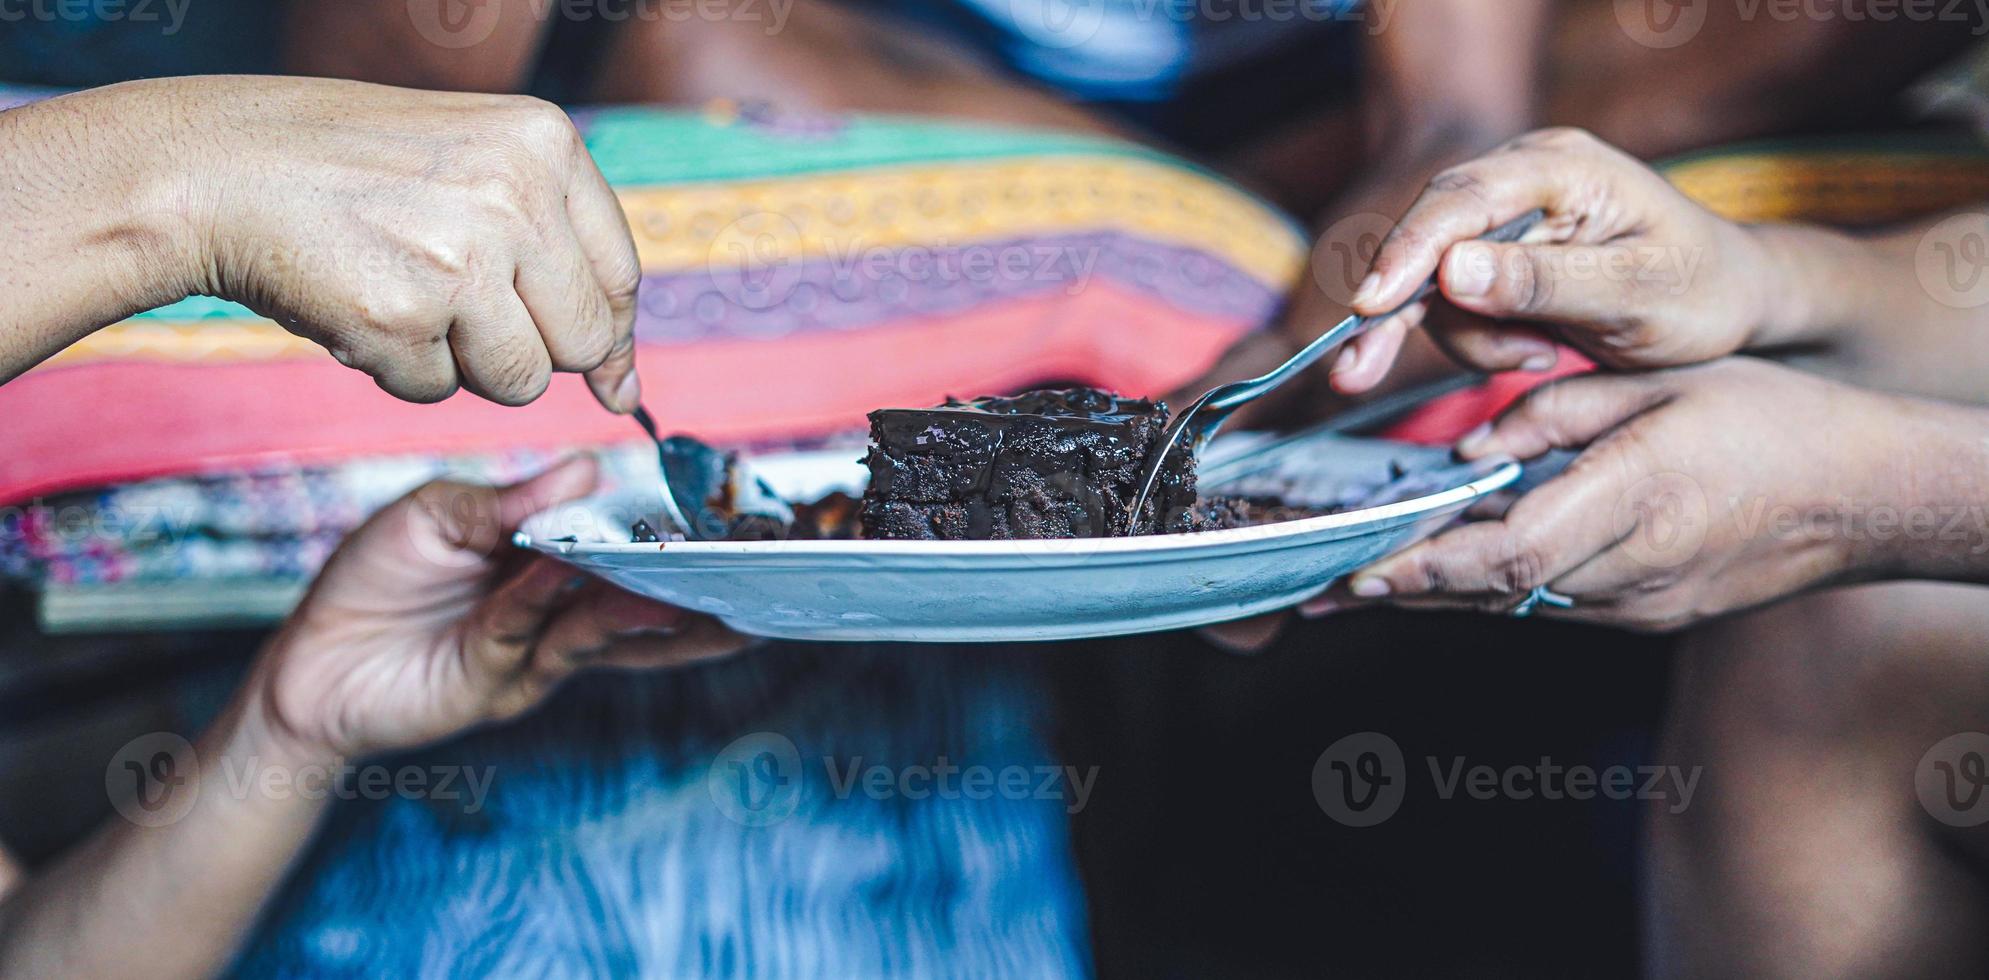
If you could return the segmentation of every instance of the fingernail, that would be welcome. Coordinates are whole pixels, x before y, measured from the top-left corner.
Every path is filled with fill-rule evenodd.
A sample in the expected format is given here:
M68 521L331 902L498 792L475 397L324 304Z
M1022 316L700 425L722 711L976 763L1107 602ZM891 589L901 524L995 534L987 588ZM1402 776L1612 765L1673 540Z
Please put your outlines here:
M1301 606L1299 612L1302 617L1308 619L1318 619L1327 617L1339 611L1344 607L1337 601L1332 599L1319 599L1307 603Z
M1358 351L1352 347L1346 347L1339 353L1330 374L1340 374L1352 371L1359 361Z
M1466 243L1454 247L1450 260L1445 267L1447 292L1454 297L1480 297L1489 294L1496 274L1495 263L1492 250L1485 245Z
M641 387L638 375L635 371L630 371L619 384L616 391L616 400L624 413L632 413L641 405Z
M1350 591L1356 596L1364 598L1378 598L1388 595L1391 590L1390 584L1379 576L1357 576L1350 585Z
M1351 305L1357 308L1362 308L1374 302L1381 284L1381 278L1377 272L1371 272L1359 284L1351 301Z
M1455 445L1455 450L1459 455L1467 457L1474 455L1479 451L1492 432L1492 425L1489 421L1479 425L1458 439Z
M1540 373L1545 372L1553 368L1557 361L1557 356L1552 353L1542 353L1529 356L1520 364L1520 371L1530 373Z

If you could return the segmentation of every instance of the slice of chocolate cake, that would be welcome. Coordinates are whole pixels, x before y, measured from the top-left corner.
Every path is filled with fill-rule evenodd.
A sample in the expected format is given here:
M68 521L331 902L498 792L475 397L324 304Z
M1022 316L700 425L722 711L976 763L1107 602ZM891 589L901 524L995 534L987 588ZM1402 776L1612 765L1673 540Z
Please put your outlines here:
M886 409L871 413L870 484L860 509L864 537L873 539L956 540L1124 536L1143 463L1159 441L1169 418L1165 404L1121 398L1098 390L1076 389L950 402L934 409ZM1142 526L1172 531L1192 529L1196 499L1193 458L1177 452L1163 471Z

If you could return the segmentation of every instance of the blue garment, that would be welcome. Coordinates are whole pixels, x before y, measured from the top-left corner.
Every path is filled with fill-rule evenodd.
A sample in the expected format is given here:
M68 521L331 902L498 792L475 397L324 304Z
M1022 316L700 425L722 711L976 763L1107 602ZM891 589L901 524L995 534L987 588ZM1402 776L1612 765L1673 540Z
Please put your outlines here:
M221 73L272 73L277 72L285 4L272 0L6 0L0 3L0 79L23 84L73 88L92 87L138 78Z
M760 977L1061 977L1088 973L1088 929L1067 832L1067 811L1084 798L1068 778L1043 791L1051 768L1043 734L1045 701L1029 653L1011 649L871 648L786 645L684 672L582 676L531 717L381 763L388 768L459 766L495 773L483 801L395 798L342 802L253 935L233 972L242 977ZM957 772L947 793L933 775L945 766L1028 771L1027 781L971 794Z

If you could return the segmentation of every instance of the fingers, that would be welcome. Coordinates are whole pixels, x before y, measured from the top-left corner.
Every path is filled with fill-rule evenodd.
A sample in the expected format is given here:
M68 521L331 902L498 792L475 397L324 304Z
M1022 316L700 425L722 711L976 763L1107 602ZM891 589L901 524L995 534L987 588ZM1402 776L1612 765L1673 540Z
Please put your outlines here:
M686 666L739 653L752 645L756 640L731 630L715 619L693 615L687 617L674 633L667 635L638 633L619 637L589 666L628 669L651 669Z
M368 525L400 523L404 528L412 559L430 566L461 571L482 570L527 516L592 492L598 478L597 466L590 457L576 457L564 461L530 479L503 488L446 480L434 481L419 488L369 521Z
M1639 473L1624 457L1626 450L1605 440L1589 447L1565 472L1515 501L1501 519L1466 525L1419 544L1354 576L1349 591L1361 599L1436 594L1480 594L1508 598L1551 584L1617 544L1624 529L1618 528L1617 508ZM1552 449L1586 446L1664 399L1662 386L1643 377L1585 377L1545 386L1521 401L1487 431L1472 434L1458 445L1459 454L1470 459L1499 453L1528 459Z
M1272 645L1281 634L1289 619L1289 610L1206 626L1198 631L1204 639L1225 652L1242 655L1258 653Z
M465 387L473 393L502 405L517 406L528 404L540 396L549 385L553 366L546 344L525 302L514 291L502 287L490 290L491 295L474 310L465 311L450 329L451 347Z
M1557 245L1462 242L1450 248L1442 257L1439 281L1444 296L1460 308L1491 318L1541 321L1581 327L1620 324L1643 316L1648 291L1664 285L1641 277L1638 254L1622 245Z
M520 258L517 274L517 293L527 309L553 370L574 373L592 372L602 367L619 343L608 299L570 229L562 225L548 232L545 247Z
M641 267L626 216L607 181L583 148L568 185L567 207L573 234L607 305L609 341L606 358L587 370L588 384L605 408L622 413L632 412L642 401L636 369L633 332Z
M1463 437L1456 446L1457 455L1468 461L1501 454L1523 460L1535 458L1553 449L1580 449L1618 426L1664 402L1670 393L1661 380L1652 375L1587 375L1561 380L1535 388L1509 409L1495 422Z
M581 498L594 490L599 480L598 466L591 456L576 456L557 463L540 474L496 491L498 522L506 538L528 517L562 503Z
M1496 153L1438 175L1382 242L1368 278L1364 280L1352 303L1357 311L1370 315L1385 312L1407 302L1417 289L1437 272L1442 257L1456 244L1476 239L1534 208L1559 209L1561 188L1553 168L1529 167L1509 153ZM1538 227L1528 237L1542 235Z
M1363 313L1380 313L1406 301L1421 284L1437 272L1441 258L1456 245L1480 237L1532 209L1545 208L1549 218L1527 236L1528 241L1563 240L1578 232L1606 241L1623 215L1603 206L1611 203L1616 189L1641 182L1650 174L1639 163L1583 131L1558 127L1530 133L1489 154L1453 168L1435 178L1382 243L1371 272L1356 295L1354 306Z
M1428 305L1419 303L1406 308L1394 316L1370 328L1368 332L1348 342L1340 351L1329 376L1333 388L1343 394L1356 395L1370 391L1382 382L1392 368L1403 347L1409 331L1421 325L1428 312Z
M599 658L616 639L640 634L667 634L686 624L689 613L627 592L596 580L581 588L545 627L534 656L533 670L547 677L559 677Z
M449 324L438 322L428 335L406 343L393 345L393 349L380 349L383 340L377 335L356 337L351 348L334 348L334 356L346 365L367 372L382 390L399 399L420 404L441 402L457 391L461 382L458 366L449 342ZM363 345L374 349L362 354L353 350Z
M462 645L468 666L475 671L470 679L485 689L522 671L550 616L570 590L576 574L573 568L552 557L536 556L522 570L490 593L465 621Z
M1432 310L1424 329L1433 341L1456 363L1483 372L1523 371L1536 373L1551 370L1558 361L1559 349L1554 342L1535 328L1516 323L1496 321L1446 305Z

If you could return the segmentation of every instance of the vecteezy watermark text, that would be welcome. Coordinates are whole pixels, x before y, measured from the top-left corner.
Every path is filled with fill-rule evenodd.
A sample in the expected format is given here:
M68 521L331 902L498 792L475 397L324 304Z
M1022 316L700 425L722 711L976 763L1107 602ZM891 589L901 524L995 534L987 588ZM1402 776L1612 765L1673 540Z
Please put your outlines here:
M174 823L189 813L202 794L219 792L231 800L382 800L393 798L433 801L460 807L465 815L482 811L495 776L495 766L354 764L342 759L320 764L279 765L255 755L219 759L219 780L202 779L203 761L190 741L172 732L153 732L131 740L114 753L105 768L105 788L115 810L136 825L155 827Z
M552 19L581 23L598 21L606 24L649 23L727 22L757 25L767 37L782 32L796 0L527 0L523 11L539 24ZM448 49L463 49L490 40L505 12L516 14L519 8L493 0L406 0L408 15L417 32L429 43Z
M784 820L809 800L866 798L872 800L1060 801L1066 813L1074 814L1086 808L1100 768L1047 764L986 765L959 761L942 754L927 763L887 764L860 756L821 755L812 760L819 769L819 778L791 740L777 733L759 732L740 737L718 752L706 772L707 791L724 815L748 826L765 826Z
M1432 754L1423 760L1435 798L1447 802L1462 798L1480 801L1640 800L1664 805L1672 813L1683 812L1690 804L1703 768L1660 765L1563 765L1544 755L1534 764L1476 765L1464 756L1439 757ZM1371 827L1390 819L1404 802L1413 774L1395 740L1379 732L1361 732L1341 738L1319 755L1312 772L1313 793L1323 813L1349 827Z
M162 24L161 36L175 36L181 29L192 0L0 0L0 24L16 24L30 21L40 23L115 23Z

